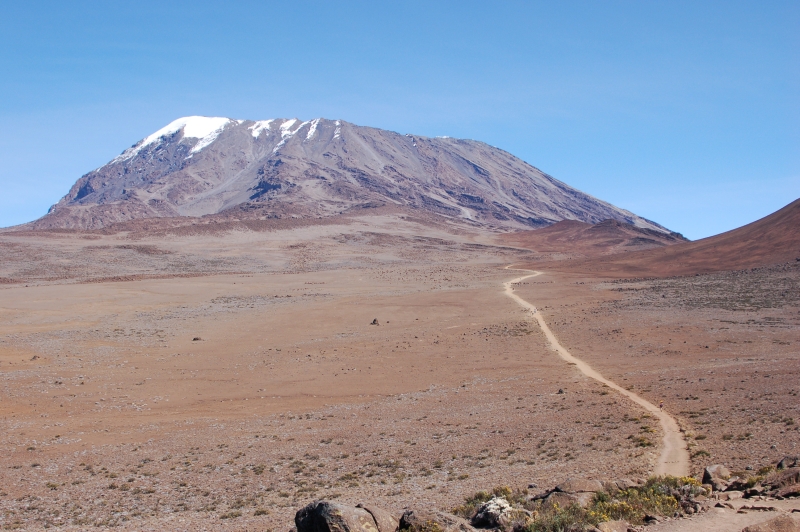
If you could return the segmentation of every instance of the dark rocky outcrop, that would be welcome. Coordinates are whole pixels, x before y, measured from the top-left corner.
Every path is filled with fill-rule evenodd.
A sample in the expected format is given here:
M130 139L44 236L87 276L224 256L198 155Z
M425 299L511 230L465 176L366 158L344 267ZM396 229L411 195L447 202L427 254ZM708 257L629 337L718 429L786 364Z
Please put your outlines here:
M298 532L395 532L397 528L397 520L388 512L371 506L367 507L360 505L355 507L328 501L314 501L296 513L295 522Z

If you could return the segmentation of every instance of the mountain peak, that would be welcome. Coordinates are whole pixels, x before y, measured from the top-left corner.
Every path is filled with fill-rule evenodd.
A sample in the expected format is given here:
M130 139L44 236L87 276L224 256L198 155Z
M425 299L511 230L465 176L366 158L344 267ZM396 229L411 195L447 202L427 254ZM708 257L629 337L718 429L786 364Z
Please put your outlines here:
M106 165L81 177L63 199L43 218L31 224L36 227L100 228L112 223L143 218L215 215L235 208L237 215L267 218L296 217L328 217L362 206L391 205L438 215L452 222L501 230L541 228L564 219L595 223L609 219L659 231L667 231L657 224L578 191L508 153L481 142L442 137L432 138L360 126L339 120L283 118L255 121L215 117L187 116L174 121L138 142Z
M180 131L184 132L181 138L194 138L199 139L192 152L200 151L204 147L213 142L225 126L233 122L242 123L229 118L221 117L187 116L175 120L157 131L146 137L114 159L111 163L128 160L134 157L144 148L159 141L163 137L172 135Z

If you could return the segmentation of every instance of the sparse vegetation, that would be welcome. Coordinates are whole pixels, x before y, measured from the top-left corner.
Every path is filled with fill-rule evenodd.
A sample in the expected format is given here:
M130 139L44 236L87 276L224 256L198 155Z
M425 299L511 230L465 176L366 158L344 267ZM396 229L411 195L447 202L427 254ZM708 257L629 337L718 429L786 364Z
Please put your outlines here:
M495 488L492 492L480 491L465 499L464 503L453 510L454 514L468 519L474 516L480 506L495 496L505 498L511 506L520 512L517 519L513 519L508 528L526 532L550 532L583 531L596 526L602 522L613 520L624 520L632 524L643 524L646 515L670 516L684 508L694 496L705 493L696 478L664 476L652 477L643 485L622 490L600 491L595 494L591 502L585 507L575 504L565 506L528 500L527 490L512 490L506 487Z

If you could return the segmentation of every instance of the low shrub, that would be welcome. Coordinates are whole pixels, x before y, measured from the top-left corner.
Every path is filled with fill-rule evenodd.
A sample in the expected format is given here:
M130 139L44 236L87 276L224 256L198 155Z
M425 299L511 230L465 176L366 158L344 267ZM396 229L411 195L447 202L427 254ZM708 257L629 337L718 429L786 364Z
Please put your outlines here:
M481 491L465 499L465 503L454 509L453 513L467 519L473 517L480 506L494 496L503 497L516 509L529 511L531 516L524 523L516 521L515 532L582 532L596 526L602 522L613 520L624 520L634 525L643 524L646 515L670 516L691 505L691 499L705 491L696 479L689 477L662 476L650 478L641 486L620 490L606 490L597 492L590 503L584 508L577 504L562 506L558 504L546 504L541 501L530 502L527 497L527 490L513 490L507 487L496 488L491 492Z

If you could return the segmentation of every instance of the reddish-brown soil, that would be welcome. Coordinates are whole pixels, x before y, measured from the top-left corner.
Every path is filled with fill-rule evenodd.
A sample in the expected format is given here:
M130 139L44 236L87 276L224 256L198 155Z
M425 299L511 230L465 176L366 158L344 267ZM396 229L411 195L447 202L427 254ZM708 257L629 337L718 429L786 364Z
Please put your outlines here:
M543 254L549 258L553 257L562 260L566 254L572 259L583 257L594 257L663 247L688 241L677 233L668 234L649 229L640 228L614 220L606 220L595 225L573 220L564 220L546 228L528 231L523 231L501 235L500 240L506 244L518 246L533 250Z
M345 222L258 231L242 227L206 233L157 232L0 234L0 429L0 527L25 529L214 530L286 529L296 510L314 498L326 497L354 503L367 499L396 512L407 506L451 507L476 490L498 485L546 487L568 476L596 478L645 477L653 468L661 439L658 423L638 406L588 378L549 349L542 333L503 292L503 283L520 274L502 269L509 264L529 264L542 255L498 242L490 235L468 234L386 213L351 217ZM646 281L551 269L516 286L516 293L538 307L563 346L617 383L664 407L682 423L693 451L692 472L713 461L734 468L759 467L798 450L799 265L793 262L753 270Z

